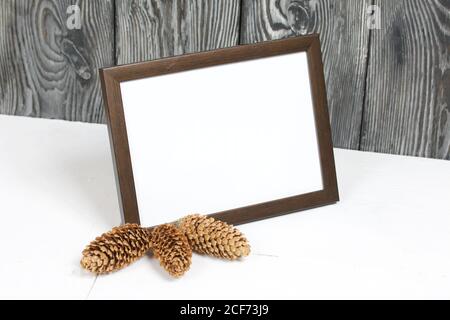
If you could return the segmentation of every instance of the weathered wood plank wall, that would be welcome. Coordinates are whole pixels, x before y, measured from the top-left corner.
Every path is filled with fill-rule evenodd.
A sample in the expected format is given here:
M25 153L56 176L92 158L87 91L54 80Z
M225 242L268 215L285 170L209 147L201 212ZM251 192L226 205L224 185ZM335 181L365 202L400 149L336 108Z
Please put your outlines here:
M267 0L243 0L241 30L241 43L250 43L312 33L320 33L329 104L333 135L334 146L355 149L359 149L360 131L366 74L366 65L369 29L365 27L365 12L370 0L347 0L343 1L329 0L294 0L283 0L279 1Z
M2 0L0 4L0 112L4 114L63 119L90 122L103 122L103 110L97 71L99 67L113 65L114 61L114 9L112 0L93 1L89 0L55 0ZM67 9L74 4L79 4L83 23L82 29L69 30L66 23L68 18Z
M3 0L0 4L0 113L91 122L103 122L103 109L97 73L99 67L135 62L191 52L318 32L321 37L334 143L338 147L439 158L450 160L450 0L162 0ZM67 8L75 3L81 7L82 27L79 31L66 28ZM381 16L381 30L370 30L367 26L367 7L372 4L379 5Z
M382 8L382 30L372 30L367 89L365 102L361 149L371 151L446 159L450 159L450 0L376 0L376 4Z
M129 63L188 53L238 45L240 14L240 0L216 0L212 1L198 0L179 0L175 1L159 0L122 0L116 1L117 11L116 17L117 31L116 41L117 47L117 64Z

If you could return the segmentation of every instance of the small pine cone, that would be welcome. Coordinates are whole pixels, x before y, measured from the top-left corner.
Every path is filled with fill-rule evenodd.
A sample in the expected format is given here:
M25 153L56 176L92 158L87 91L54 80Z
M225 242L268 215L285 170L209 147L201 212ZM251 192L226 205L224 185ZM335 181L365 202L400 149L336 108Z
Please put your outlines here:
M175 225L166 224L154 228L151 233L151 240L153 252L156 258L158 258L162 267L171 275L175 277L179 277L189 270L191 264L192 250L186 237Z
M126 224L115 228L99 237L94 241L90 243L82 253L83 257L81 261L82 267L91 272L98 274L104 274L116 271L125 267L132 263L146 254L151 247L150 236L149 232L145 229L136 224Z
M198 215L190 215L178 221L177 225L186 235L194 252L231 260L235 260L250 255L250 246L247 240L242 233L231 225L221 221L216 220L210 217Z

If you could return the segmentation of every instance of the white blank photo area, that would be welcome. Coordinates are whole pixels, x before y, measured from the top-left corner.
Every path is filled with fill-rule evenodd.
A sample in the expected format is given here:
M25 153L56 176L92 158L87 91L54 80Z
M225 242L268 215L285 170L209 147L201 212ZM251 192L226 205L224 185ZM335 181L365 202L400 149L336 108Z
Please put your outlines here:
M209 214L317 191L323 188L306 53L297 53L195 70L122 83L121 88L140 217L143 224L148 226L173 221L185 215L194 213Z

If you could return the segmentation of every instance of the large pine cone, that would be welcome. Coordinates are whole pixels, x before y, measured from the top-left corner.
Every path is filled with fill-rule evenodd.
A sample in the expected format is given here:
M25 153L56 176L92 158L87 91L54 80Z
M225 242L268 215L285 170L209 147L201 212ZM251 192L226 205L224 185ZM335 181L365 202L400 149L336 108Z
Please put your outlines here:
M81 261L82 268L97 274L103 274L113 272L123 268L145 255L151 247L150 236L149 231L136 224L129 224L115 228L99 237L94 241L90 243L82 253L83 257Z
M151 242L154 255L158 258L162 267L171 275L175 277L180 277L189 270L191 264L192 250L186 237L175 225L166 224L154 228L151 233Z
M190 215L178 221L177 225L187 237L192 248L195 252L212 256L231 260L235 260L249 255L250 251L250 246L247 240L242 233L231 225L221 221L216 220L210 217L198 215Z

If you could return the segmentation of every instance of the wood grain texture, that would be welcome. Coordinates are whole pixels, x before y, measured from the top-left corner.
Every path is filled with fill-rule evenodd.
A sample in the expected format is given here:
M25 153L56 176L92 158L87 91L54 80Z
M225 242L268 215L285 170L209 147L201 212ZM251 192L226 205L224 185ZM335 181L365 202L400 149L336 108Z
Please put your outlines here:
M435 158L450 159L450 0L398 0L394 1L378 0L375 3L381 7L382 17L382 29L373 31L369 65L367 93L361 146L363 150Z
M143 61L187 53L209 50L237 45L239 37L240 0L179 0L175 1L157 0L122 0L116 1L117 33L116 37L117 49L117 65Z
M334 146L355 149L359 149L360 131L365 81L369 31L366 27L365 13L367 5L371 4L371 1L353 0L253 0L243 0L242 8L241 43L251 43L310 33L320 33L321 39L328 98L332 127Z
M6 114L91 122L103 122L104 114L98 72L99 67L114 65L114 9L112 0L3 0L0 5L0 113ZM68 7L77 3L81 10L81 29L68 30L67 19L71 16L67 12Z

